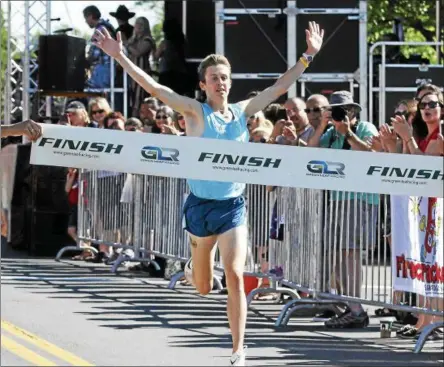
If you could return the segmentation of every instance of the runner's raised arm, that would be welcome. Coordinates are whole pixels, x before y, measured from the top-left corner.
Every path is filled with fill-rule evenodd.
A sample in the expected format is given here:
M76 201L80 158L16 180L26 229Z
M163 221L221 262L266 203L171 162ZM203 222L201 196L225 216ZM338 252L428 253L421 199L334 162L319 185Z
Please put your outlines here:
M153 96L156 97L176 111L183 114L193 114L200 113L201 107L199 103L195 100L178 94L171 89L158 83L149 75L133 63L124 53L120 32L117 33L117 40L113 39L106 29L102 31L96 30L94 34L94 44L116 60L129 75L145 90Z
M302 74L309 65L313 58L319 51L322 47L324 32L316 22L309 22L309 29L305 30L306 34L307 49L306 51L295 65L286 72L270 87L266 89L253 98L240 103L244 106L246 115L251 116L262 110L282 95L286 93L291 86Z

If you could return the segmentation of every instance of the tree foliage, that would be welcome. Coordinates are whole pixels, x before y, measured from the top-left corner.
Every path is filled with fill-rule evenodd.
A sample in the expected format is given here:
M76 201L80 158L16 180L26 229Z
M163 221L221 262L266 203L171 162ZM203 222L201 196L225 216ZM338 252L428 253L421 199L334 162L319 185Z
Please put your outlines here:
M7 64L7 48L8 36L5 24L5 20L1 11L0 12L0 111L1 115L0 116L0 120L2 120L4 112L5 93L5 87Z
M438 41L436 38L436 0L368 0L368 42L373 43L382 39L382 36L393 32L393 26L395 19L401 20L404 28L404 41L425 42L434 42ZM436 47L432 46L405 46L400 49L406 58L414 54L418 54L425 58L429 59L433 63L437 63ZM443 27L440 40L444 39L444 27ZM440 0L441 8L444 1ZM441 55L444 50L441 49Z

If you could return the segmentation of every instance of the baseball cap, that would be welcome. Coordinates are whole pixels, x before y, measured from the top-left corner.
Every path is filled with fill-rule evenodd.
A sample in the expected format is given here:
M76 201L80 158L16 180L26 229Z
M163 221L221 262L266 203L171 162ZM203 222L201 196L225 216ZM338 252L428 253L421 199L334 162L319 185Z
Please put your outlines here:
M71 101L66 108L65 112L71 112L77 110L82 109L86 110L85 105L82 103L78 101Z

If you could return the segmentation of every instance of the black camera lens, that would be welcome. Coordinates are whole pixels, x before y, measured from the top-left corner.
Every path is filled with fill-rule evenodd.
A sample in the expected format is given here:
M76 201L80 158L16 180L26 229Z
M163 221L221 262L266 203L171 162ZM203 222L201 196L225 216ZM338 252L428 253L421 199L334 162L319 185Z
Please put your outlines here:
M345 120L347 115L347 111L344 107L340 106L333 106L331 110L331 116L334 121L343 121Z

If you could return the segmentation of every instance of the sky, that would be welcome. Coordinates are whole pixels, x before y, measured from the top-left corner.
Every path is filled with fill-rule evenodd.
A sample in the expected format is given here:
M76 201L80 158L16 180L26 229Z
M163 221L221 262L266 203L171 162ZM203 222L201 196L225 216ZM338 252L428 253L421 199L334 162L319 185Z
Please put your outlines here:
M83 32L91 32L91 30L84 20L82 10L89 5L96 5L102 13L102 17L109 20L117 28L117 23L115 19L109 15L109 12L116 12L118 5L124 5L131 11L136 12L136 16L130 19L130 23L133 24L137 16L144 16L148 18L152 26L158 22L156 15L153 11L148 11L143 6L135 6L135 1L67 1L53 0L51 3L51 18L61 18L61 22L53 22L53 29L61 28L57 24L65 24L77 28Z

